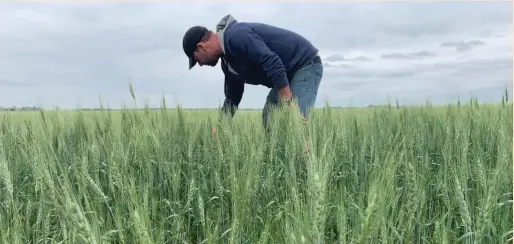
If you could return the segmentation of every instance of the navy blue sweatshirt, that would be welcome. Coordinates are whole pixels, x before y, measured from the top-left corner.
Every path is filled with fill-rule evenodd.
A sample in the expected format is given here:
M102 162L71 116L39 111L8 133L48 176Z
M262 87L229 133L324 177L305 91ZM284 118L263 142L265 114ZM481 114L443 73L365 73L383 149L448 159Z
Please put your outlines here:
M256 85L261 85L271 88L280 89L289 85L289 81L298 69L312 61L318 53L318 49L311 44L308 40L296 33L282 28L260 23L238 22L228 14L218 25L217 33L220 38L221 43L224 54L222 58L222 69L225 75L225 100L223 106L223 111L228 112L233 116L242 98L245 84Z

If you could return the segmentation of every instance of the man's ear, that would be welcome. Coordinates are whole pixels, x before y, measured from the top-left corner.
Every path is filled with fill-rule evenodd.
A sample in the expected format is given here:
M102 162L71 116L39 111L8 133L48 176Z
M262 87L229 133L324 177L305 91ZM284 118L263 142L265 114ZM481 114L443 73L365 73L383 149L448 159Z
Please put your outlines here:
M197 45L197 50L200 50L205 51L206 45L207 44L203 42L199 42Z

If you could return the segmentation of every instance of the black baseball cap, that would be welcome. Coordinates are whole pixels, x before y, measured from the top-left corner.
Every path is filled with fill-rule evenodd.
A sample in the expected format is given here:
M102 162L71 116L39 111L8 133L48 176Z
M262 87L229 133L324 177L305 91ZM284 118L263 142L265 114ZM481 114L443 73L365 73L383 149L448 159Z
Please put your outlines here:
M206 27L200 26L194 26L189 29L186 32L183 38L183 48L186 55L189 59L189 69L190 69L195 66L197 62L195 60L193 56L194 53L197 47L197 45L205 34L209 31Z

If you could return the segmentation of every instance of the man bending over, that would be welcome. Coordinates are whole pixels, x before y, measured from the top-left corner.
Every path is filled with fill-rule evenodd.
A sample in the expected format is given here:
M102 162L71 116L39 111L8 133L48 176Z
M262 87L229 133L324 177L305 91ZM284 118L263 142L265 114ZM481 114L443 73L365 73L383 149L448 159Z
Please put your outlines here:
M262 114L263 126L268 128L268 117L269 109L284 102L290 105L293 98L298 102L302 118L305 122L310 109L315 103L319 86L323 73L323 68L321 60L318 54L318 49L305 38L294 32L281 28L261 23L241 22L236 21L231 15L225 15L217 25L215 33L202 26L191 27L185 34L183 40L183 49L189 60L189 70L197 64L215 66L220 58L222 69L225 75L224 90L225 96L222 111L233 117L243 95L245 84L254 85L262 85L271 89L267 97Z

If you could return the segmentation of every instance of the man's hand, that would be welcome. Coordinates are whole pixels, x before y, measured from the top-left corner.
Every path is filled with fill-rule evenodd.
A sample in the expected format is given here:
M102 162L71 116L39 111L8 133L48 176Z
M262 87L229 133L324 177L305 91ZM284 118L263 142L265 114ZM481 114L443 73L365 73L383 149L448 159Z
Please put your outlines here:
M307 124L307 119L301 114L300 114L303 124Z
M292 107L292 94L290 89L289 86L287 86L283 88L278 90L278 95L279 101L280 103L285 102L288 106L291 111Z
M287 86L278 90L279 100L283 101L284 100L291 100L292 98L292 94L290 89L289 86Z
M293 106L292 101L292 93L289 87L290 86L287 86L279 90L278 91L279 101L284 102L287 104L289 109L292 110ZM300 115L303 123L306 124L307 122L306 118L301 114Z
M216 128L213 127L212 130L212 135L213 137L216 136Z

